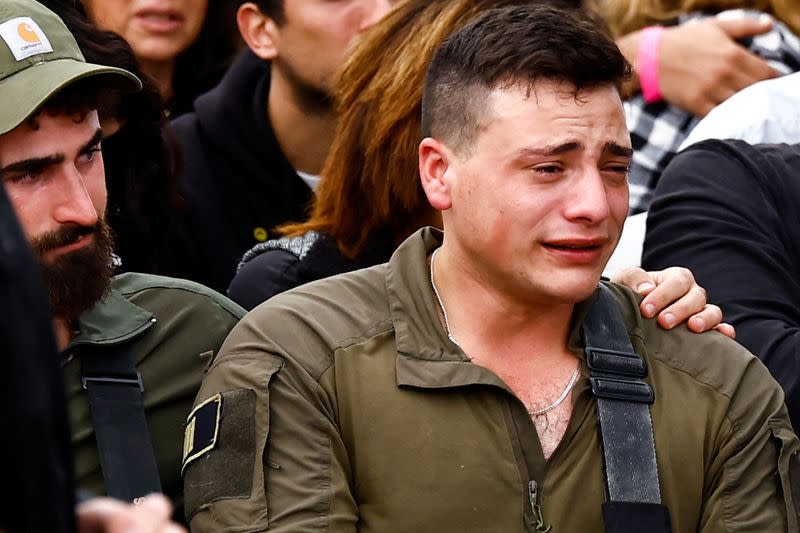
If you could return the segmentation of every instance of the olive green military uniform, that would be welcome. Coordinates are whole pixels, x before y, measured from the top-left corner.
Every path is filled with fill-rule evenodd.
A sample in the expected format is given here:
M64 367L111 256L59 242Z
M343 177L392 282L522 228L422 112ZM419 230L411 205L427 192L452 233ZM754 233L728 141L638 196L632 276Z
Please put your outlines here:
M209 429L190 435L185 471L186 511L193 532L274 531L287 532L464 533L537 531L534 503L542 512L538 532L550 525L552 533L603 532L604 480L596 419L596 403L590 392L578 329L591 301L578 304L569 346L582 361L583 377L574 391L572 415L564 438L548 462L544 460L537 433L523 405L494 373L472 363L447 337L437 317L425 256L440 244L440 234L427 228L409 238L387 264L319 281L278 296L252 311L231 333L209 371L196 401ZM639 314L636 294L613 285L634 347L646 359L656 400L651 407L662 495L675 532L798 531L793 495L799 445L788 420L782 392L763 365L741 346L717 333L694 335L684 328L666 332ZM536 502L530 493L531 480L537 483Z
M68 395L77 483L80 488L99 494L105 493L86 392L80 384L80 356L95 348L116 345L129 347L143 381L145 411L164 492L180 504L182 490L180 472L183 436L186 419L208 363L232 328L245 313L240 307L226 298L200 285L187 281L149 275L129 273L114 277L109 294L92 309L81 316L77 335L64 352L66 388Z

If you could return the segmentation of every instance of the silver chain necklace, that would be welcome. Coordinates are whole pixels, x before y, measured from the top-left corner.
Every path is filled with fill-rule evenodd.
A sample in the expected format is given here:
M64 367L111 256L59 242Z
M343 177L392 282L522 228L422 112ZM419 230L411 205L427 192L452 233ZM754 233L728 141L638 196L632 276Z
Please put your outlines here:
M440 248L436 248L431 255L430 266L430 279L431 283L439 308L442 312L445 330L449 340L460 348L461 348L459 343L451 333L447 313L434 280L434 263L436 255Z
M461 346L452 334L450 328L447 313L439 292L434 279L434 266L435 258L440 248L436 248L431 255L429 272L430 274L430 280L437 302L438 306L442 313L445 331L449 340L461 349ZM528 410L529 415L534 416L539 416L547 413L553 410L565 401L576 384L580 374L580 366L572 374L565 388L557 399L552 403L538 410Z

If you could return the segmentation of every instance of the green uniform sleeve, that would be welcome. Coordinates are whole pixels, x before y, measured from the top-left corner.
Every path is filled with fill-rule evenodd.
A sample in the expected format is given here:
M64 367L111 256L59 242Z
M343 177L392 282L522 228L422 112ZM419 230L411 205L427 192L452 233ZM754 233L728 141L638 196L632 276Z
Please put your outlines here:
M265 338L249 315L232 333L209 370L195 403L194 420L190 415L184 447L184 484L187 519L193 532L254 532L258 531L297 532L355 532L358 517L356 506L350 491L348 457L337 427L335 405L316 379L291 357ZM217 414L215 397L221 403Z
M792 429L784 403L781 389L758 360L753 359L731 398L725 425L718 435L718 452L707 469L704 510L698 529L701 533L755 531L787 531L794 533L798 531L797 506L798 496L798 456L800 444Z

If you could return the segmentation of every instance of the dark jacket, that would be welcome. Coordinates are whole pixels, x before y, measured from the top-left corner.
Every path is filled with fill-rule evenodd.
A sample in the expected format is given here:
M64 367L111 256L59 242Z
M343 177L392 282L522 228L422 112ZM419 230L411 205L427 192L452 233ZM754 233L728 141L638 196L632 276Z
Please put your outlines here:
M798 249L800 243L800 145L749 145L742 141L708 140L692 146L677 156L667 168L658 185L649 216L643 256L643 267L651 270L673 265L685 266L691 269L698 283L707 289L709 299L722 307L726 320L737 328L737 340L761 359L784 389L789 413L795 427L800 423L800 264Z
M0 326L0 348L3 360L0 370L0 413L4 425L3 437L0 441L0 470L4 479L0 491L0 530L36 533L70 533L76 531L73 513L74 503L74 480L63 381L53 333L53 322L42 285L40 271L29 248L4 188L0 187L0 298L6 311Z
M342 254L333 238L325 233L311 231L299 236L272 240L257 245L246 253L228 290L228 296L245 309L250 310L275 295L290 289L309 282L350 271L368 267L388 261L395 248L391 240L373 239L356 259L347 258Z
M285 222L303 220L313 193L287 161L278 144L268 119L266 104L270 83L269 66L248 51L240 56L217 87L195 100L195 112L183 116L173 122L174 131L183 152L183 169L180 180L188 211L178 245L180 258L179 264L170 274L199 282L221 292L226 290L241 257L252 246L267 239L274 227Z

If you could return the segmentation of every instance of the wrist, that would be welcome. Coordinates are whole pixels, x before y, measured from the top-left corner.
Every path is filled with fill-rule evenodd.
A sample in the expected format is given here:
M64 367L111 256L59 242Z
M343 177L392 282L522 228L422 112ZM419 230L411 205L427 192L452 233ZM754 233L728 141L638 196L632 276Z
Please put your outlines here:
M647 103L653 103L662 100L662 96L660 88L659 65L659 56L661 40L664 28L660 26L651 26L642 30L640 35L637 58L637 72L643 97Z

